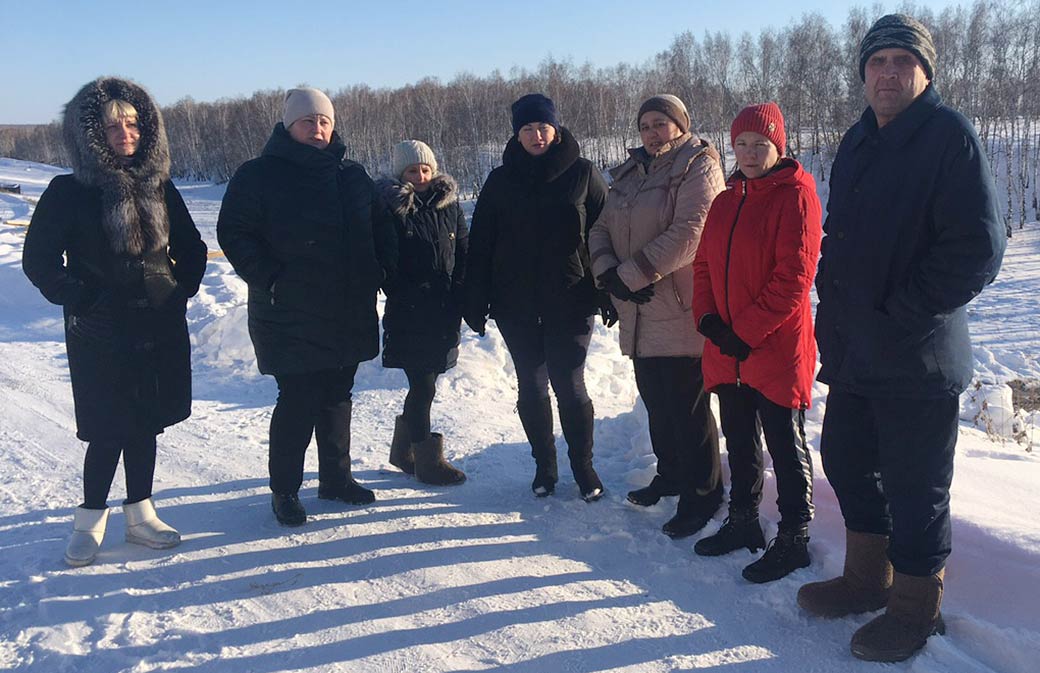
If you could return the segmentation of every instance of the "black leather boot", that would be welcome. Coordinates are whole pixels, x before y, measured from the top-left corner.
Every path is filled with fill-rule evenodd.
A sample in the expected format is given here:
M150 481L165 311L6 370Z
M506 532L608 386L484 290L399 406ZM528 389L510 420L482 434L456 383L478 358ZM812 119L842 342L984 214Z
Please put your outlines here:
M700 495L693 493L683 493L680 498L675 516L662 526L663 533L675 539L688 537L700 531L714 515L721 505L722 495L722 490L721 486L707 495Z
M644 507L649 507L658 503L662 497L679 495L679 489L660 475L655 475L650 484L643 488L630 491L627 496L628 501L636 505Z
M532 490L537 497L545 497L553 494L558 477L556 448L554 435L551 402L548 398L518 403L517 409L531 448L531 452L536 462L536 474L531 486Z
M701 539L695 545L694 550L698 555L707 556L718 556L726 554L741 548L747 548L749 552L754 552L765 547L764 535L760 523L757 509L731 509L728 516L720 530L715 534Z
M584 404L560 408L560 416L563 433L568 445L568 455L572 472L582 497L587 502L593 502L600 499L604 492L603 486L592 464L593 451L594 409L591 401Z
M787 530L781 529L778 533L777 537L772 540L761 558L744 568L742 572L743 577L749 581L757 583L764 583L773 581L781 578L800 568L808 567L811 561L807 547L809 539L807 525L798 528Z
M299 500L297 493L284 494L272 493L272 509L278 521L281 525L294 527L303 525L306 521L306 512Z
M340 500L349 504L360 505L370 504L376 500L373 492L357 483L352 476L350 463L351 423L352 404L349 399L334 406L320 410L315 426L315 435L318 448L319 466L319 481L318 498Z

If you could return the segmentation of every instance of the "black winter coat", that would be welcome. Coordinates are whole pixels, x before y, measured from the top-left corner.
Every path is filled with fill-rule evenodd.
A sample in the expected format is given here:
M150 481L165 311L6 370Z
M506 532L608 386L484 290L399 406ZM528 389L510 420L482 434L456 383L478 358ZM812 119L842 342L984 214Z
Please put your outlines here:
M384 278L393 275L397 249L392 219L369 176L359 164L342 160L346 148L334 132L331 144L323 150L295 141L278 122L260 157L242 164L229 183L218 218L218 240L233 268L248 284L248 324L260 372L273 375L305 373L354 365L378 355L378 322L375 295Z
M965 305L996 277L1006 244L1005 228L998 211L996 190L983 148L972 126L962 115L944 106L931 86L906 110L879 130L873 111L869 107L843 138L832 169L821 261L816 283L819 300L816 329L821 358L820 382L868 397L935 398L959 394L969 384L973 367Z
M608 188L602 176L587 159L581 158L578 143L566 128L560 128L560 142L538 158L526 152L516 137L510 139L503 153L503 165L493 170L483 186L473 214L466 285L466 310L468 315L484 314L494 318L528 321L548 320L582 325L597 309L600 300L592 277L587 246L587 233L603 209Z
M168 181L162 184L169 223L169 251L135 256L113 252L102 226L102 190L79 183L72 175L55 176L36 206L23 249L23 271L48 300L64 307L67 352L75 406L78 437L84 441L131 438L161 433L163 429L188 417L191 410L190 346L185 315L186 300L197 293L206 265L208 252L176 188ZM171 267L178 288L157 308L151 307L144 285L145 259Z
M383 344L382 361L384 367L443 373L457 364L461 318L460 293L465 274L468 243L468 230L462 208L458 201L457 184L449 175L438 175L431 181L427 192L417 193L410 183L384 179L376 184L395 217L398 246L397 276L391 286L385 288L388 294L383 317Z

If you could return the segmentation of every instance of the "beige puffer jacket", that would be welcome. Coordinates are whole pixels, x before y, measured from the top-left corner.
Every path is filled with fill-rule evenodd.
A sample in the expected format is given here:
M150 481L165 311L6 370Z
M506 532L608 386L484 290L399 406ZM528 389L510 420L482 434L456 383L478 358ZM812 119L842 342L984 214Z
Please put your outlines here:
M604 209L589 233L589 248L593 274L598 276L616 265L622 281L633 291L655 284L652 301L642 305L612 298L620 317L620 343L623 354L633 357L701 356L704 340L696 330L692 314L693 278L692 264L710 205L717 194L725 189L718 152L708 143L689 133L670 142L647 166L645 149L630 149L630 160L610 171L613 181Z

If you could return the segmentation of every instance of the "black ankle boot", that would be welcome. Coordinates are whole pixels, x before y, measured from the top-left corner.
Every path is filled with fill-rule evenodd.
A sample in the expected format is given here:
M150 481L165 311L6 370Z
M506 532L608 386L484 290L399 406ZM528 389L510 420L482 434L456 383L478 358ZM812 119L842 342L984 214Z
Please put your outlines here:
M517 408L522 425L531 447L531 452L536 462L536 474L531 486L532 490L537 497L546 497L553 494L558 477L557 461L551 403L549 398L530 401L518 402Z
M675 516L662 526L663 533L675 539L688 537L700 531L714 515L721 505L722 491L720 487L710 494L704 496L683 494L680 499Z
M761 558L744 568L742 574L746 580L756 583L764 583L773 581L781 578L800 568L808 567L811 562L807 547L809 539L807 525L793 530L779 530L777 537L772 540Z
M766 544L759 520L757 509L747 510L731 509L729 515L718 532L700 540L695 545L694 550L698 555L707 556L720 556L745 547L751 552L764 548Z
M299 500L297 493L285 494L272 493L272 509L278 521L281 525L294 527L303 525L306 521L306 512Z
M629 492L627 496L628 501L636 505L644 507L649 507L658 503L662 497L679 495L678 489L663 477L659 475L656 475L648 486L638 489Z
M336 484L319 482L318 493L319 499L334 500L340 500L348 504L357 505L365 505L373 503L376 499L373 491L358 484L352 477L348 477L344 484Z

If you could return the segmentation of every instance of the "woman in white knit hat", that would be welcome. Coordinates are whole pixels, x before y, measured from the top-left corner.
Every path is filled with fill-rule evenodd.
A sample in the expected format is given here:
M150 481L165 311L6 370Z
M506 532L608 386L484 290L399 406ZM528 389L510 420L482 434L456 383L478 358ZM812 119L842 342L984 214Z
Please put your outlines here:
M394 282L386 287L387 298L383 320L383 367L404 369L409 385L402 415L397 417L390 452L390 463L428 484L446 485L463 483L466 475L443 460L443 435L431 432L430 414L438 375L455 366L458 357L461 317L459 294L465 271L468 231L464 215L458 200L457 183L450 175L439 173L436 157L429 145L417 140L406 140L393 147L393 178L380 180L377 185L395 216L399 249L398 274Z

